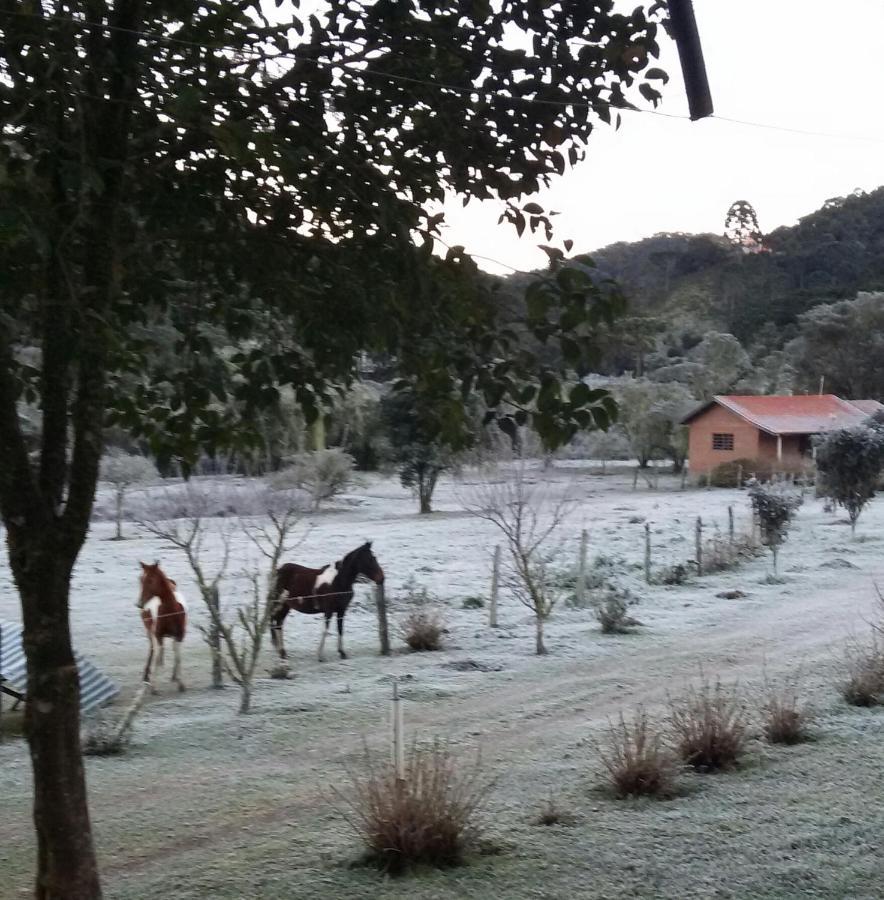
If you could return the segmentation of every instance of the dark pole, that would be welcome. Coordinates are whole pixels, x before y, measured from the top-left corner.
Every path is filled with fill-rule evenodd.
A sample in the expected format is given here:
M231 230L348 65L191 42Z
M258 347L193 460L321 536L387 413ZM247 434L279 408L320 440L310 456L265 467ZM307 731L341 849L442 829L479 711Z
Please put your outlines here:
M690 117L693 121L712 115L714 110L703 55L701 43L693 8L692 0L669 0L668 4L672 33L677 46L689 105Z

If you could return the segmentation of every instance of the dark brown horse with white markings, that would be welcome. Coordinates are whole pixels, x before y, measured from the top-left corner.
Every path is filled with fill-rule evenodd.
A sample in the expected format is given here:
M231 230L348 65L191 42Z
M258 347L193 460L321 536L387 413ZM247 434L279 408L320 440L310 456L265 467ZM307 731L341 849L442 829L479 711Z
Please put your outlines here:
M332 616L337 614L338 651L342 659L348 658L343 649L343 620L353 596L353 587L357 580L368 580L379 585L384 582L384 573L371 549L371 541L346 554L341 560L319 568L310 568L291 563L285 564L278 569L275 589L276 605L271 615L271 635L273 644L282 659L288 658L283 643L282 625L290 609L307 614L324 614L325 624L318 652L319 661L323 661L324 643L329 631Z

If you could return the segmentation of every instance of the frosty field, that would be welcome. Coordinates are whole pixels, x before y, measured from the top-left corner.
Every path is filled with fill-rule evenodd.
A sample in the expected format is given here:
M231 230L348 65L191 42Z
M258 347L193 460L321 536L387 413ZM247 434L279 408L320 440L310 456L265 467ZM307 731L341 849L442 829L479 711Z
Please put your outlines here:
M86 759L91 809L106 896L123 900L143 898L468 898L871 898L884 896L882 773L884 769L884 713L847 707L836 692L846 636L865 631L876 602L874 581L884 584L884 500L876 500L862 516L854 542L848 526L808 495L779 558L783 583L769 583L767 555L725 573L670 587L643 584L644 521L650 522L655 569L693 558L695 517L727 534L727 506L734 506L738 530L748 524L748 495L737 490L681 490L666 476L655 491L623 474L602 477L563 463L535 477L580 499L563 532L562 568L575 564L581 529L589 530L589 560L603 555L640 602L633 612L644 625L635 635L603 636L591 610L559 605L546 628L547 657L535 657L531 613L503 592L497 630L487 627L487 609L463 609L465 597L487 596L496 535L491 525L463 513L456 484L440 484L432 516L417 516L415 500L392 479L374 477L312 518L312 528L290 560L321 566L369 539L386 573L391 626L405 614L402 587L411 579L440 598L448 628L444 652L412 654L394 634L395 655L380 658L371 592L360 586L345 623L346 661L327 642L325 664L315 660L322 618L289 615L284 632L294 677L286 682L265 677L274 661L268 638L249 717L237 717L238 690L209 688L209 656L197 627L207 618L181 555L128 521L128 541L112 542L113 523L96 522L76 569L71 602L74 643L124 688L116 713L137 688L148 647L135 607L139 560L158 560L191 602L191 625L184 652L185 694L174 692L165 671L135 726L133 745L126 757ZM464 868L391 880L355 863L361 849L339 810L333 789L346 787L346 767L359 764L364 742L382 752L388 746L390 677L399 676L408 738L446 738L469 761L481 750L483 767L497 782L484 816L486 851ZM665 714L665 701L696 679L700 671L739 683L751 705L760 706L765 678L775 685L795 675L817 714L814 742L783 750L755 741L747 765L731 775L687 777L687 793L666 802L621 802L602 793L598 745L609 720L643 702L654 717ZM0 898L28 897L34 868L29 763L23 741L9 736L0 747ZM231 576L222 586L222 603L232 607L244 586L241 571L258 563L244 537L234 546ZM0 619L21 620L5 557L0 567ZM533 822L549 797L575 817L570 826L541 827ZM747 594L738 600L715 596L735 588Z

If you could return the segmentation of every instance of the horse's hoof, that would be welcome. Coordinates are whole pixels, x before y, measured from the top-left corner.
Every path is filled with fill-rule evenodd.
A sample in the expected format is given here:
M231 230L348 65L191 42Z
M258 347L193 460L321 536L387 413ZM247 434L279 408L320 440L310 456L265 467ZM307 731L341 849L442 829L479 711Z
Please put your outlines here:
M323 663L326 661L324 656L319 656L318 658L318 662Z
M157 688L153 687L151 687L150 693L156 696L160 694L160 692Z
M342 659L348 659L348 655L343 651L339 651L340 657Z
M182 693L186 691L186 687L184 683L182 682L178 682L178 689L179 693Z

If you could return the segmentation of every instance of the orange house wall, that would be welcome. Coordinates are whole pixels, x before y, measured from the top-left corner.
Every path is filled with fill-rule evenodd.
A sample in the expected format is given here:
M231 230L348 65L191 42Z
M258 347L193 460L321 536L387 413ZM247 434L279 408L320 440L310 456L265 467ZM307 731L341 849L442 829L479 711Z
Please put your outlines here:
M756 459L761 455L760 440L761 434L757 428L727 409L715 404L695 418L689 427L689 469L692 474L702 474L722 463L738 459ZM732 433L734 437L734 449L729 451L712 450L713 433ZM776 440L772 439L774 443L773 457L776 458Z

